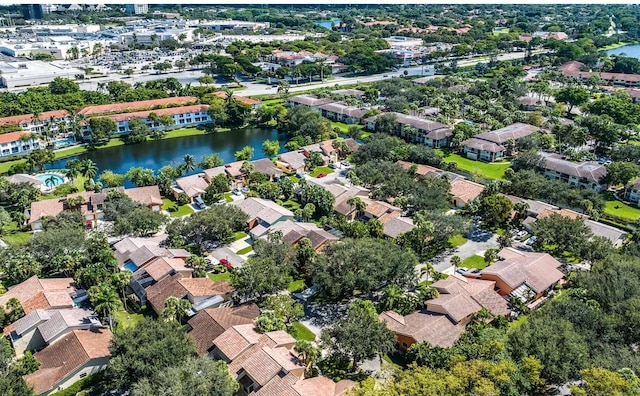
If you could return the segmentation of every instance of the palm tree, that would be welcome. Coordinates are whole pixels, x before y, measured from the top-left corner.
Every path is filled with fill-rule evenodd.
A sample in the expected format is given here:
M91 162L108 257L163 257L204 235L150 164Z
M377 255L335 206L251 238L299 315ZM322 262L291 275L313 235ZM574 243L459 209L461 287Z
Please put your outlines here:
M165 302L163 311L161 312L161 316L167 321L181 320L191 308L191 304L188 300L180 299L172 296L167 298Z
M382 293L383 309L386 310L392 310L396 305L402 298L403 294L403 290L398 286L393 284L387 286L382 289Z
M65 177L69 178L70 179L72 184L74 183L75 179L80 173L77 168L72 168L70 169L66 169L64 172Z
M110 330L113 327L111 314L119 309L122 304L114 287L108 284L102 284L100 285L92 286L88 292L90 300L93 305L95 310L102 313L104 317L108 317Z
M300 354L302 359L306 366L305 371L308 372L311 368L316 359L320 356L320 350L316 347L310 342L305 340L298 340L295 345L294 350Z
M358 217L360 212L362 212L367 206L365 202L359 197L354 197L350 198L347 200L347 204L351 206L356 212L356 217Z
M194 156L190 154L186 154L183 158L184 164L184 168L185 172L189 172L195 170L196 166L196 161Z
M462 260L459 256L455 255L452 257L451 258L451 262L454 267L454 271L461 265L462 261Z
M98 169L94 162L89 159L87 159L81 162L81 171L82 175L90 179L92 179L96 176Z
M131 280L132 273L128 271L121 271L112 275L112 283L121 291L122 295L122 301L124 302L124 306L125 310L127 309L126 302L126 295L125 291Z

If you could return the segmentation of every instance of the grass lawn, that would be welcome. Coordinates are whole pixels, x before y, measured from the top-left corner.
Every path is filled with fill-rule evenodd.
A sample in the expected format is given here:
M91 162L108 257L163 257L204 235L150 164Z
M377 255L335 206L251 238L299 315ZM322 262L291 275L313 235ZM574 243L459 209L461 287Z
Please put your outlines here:
M178 206L177 212L172 210L177 204L176 202L171 200L167 198L163 198L163 209L168 211L171 217L179 217L184 216L190 214L194 212L192 208L188 205Z
M305 290L306 286L304 280L300 279L300 280L291 281L287 289L290 293L296 293Z
M612 194L606 194L605 197L606 200L604 213L610 215L622 218L628 220L632 222L640 218L640 208L635 207L628 205L623 202L619 201L614 198Z
M135 314L124 311L119 311L113 314L113 318L118 322L118 329L125 329L133 326L137 323L143 320L144 316L141 314Z
M301 205L297 202L292 200L288 200L278 204L292 211L293 211L300 208Z
M239 255L247 254L248 253L254 250L252 246L248 246L244 248L237 251L236 253Z
M8 244L14 246L19 246L24 245L29 242L32 236L32 232L26 232L22 231L17 222L13 220L7 224L4 229L4 234L0 238L1 239ZM11 209L8 210L11 211Z
M296 321L292 323L290 330L289 328L289 333L297 340L305 340L311 342L315 340L316 338L315 334L300 322Z
M363 125L353 124L348 124L340 122L332 121L331 123L332 129L337 127L341 132L343 134L347 134L348 131L350 127L355 126L359 129L361 130L365 129Z
M317 177L318 175L322 173L326 174L330 174L334 172L334 170L328 167L323 167L318 167L313 170L310 174L311 177Z
M298 179L300 178L294 175L291 176L287 176L295 183L298 183L300 179Z
M227 203L232 202L233 202L232 193L224 193L223 196L225 200Z
M232 240L235 241L248 237L248 234L242 231L239 231L232 234Z
M461 267L465 267L470 269L474 268L479 269L484 269L487 265L485 261L484 262L484 257L478 255L474 255L463 260L461 264Z
M448 244L452 247L457 247L463 245L469 240L461 234L457 234L448 239Z
M510 162L494 163L486 163L469 159L453 153L449 153L442 150L437 150L442 156L444 161L448 163L455 162L461 171L472 174L476 174L482 178L504 180L504 171L511 166Z
M284 100L282 99L270 99L262 101L262 105L266 107L269 107L274 106L280 104L284 104Z
M211 280L215 282L222 281L227 281L231 279L231 273L227 271L217 274L209 273L208 276Z

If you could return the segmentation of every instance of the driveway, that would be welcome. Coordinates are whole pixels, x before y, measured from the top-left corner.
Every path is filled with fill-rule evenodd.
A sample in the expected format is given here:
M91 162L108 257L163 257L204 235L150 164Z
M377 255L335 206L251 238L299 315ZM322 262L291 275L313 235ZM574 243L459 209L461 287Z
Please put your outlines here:
M214 260L218 262L222 259L226 259L235 266L240 267L246 262L242 257L238 255L232 250L228 247L221 247L213 250L208 257L214 261Z
M487 249L494 248L500 248L497 239L498 235L490 231L484 230L479 228L473 224L473 228L467 236L468 240L466 243L450 251L440 261L436 262L432 261L433 266L436 271L453 275L454 269L451 263L451 257L457 255L463 260L474 255L478 255L482 256Z

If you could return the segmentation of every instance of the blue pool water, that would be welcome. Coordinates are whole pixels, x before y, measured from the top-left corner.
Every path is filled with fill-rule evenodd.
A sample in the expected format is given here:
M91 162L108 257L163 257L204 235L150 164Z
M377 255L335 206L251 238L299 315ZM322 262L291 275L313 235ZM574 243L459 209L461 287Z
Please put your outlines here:
M64 178L59 175L51 173L42 173L44 174L39 174L35 176L37 179L41 181L47 185L55 186L60 185L64 183ZM53 179L50 178L53 177Z
M54 143L56 147L56 148L65 147L75 144L75 141L71 138L67 138L63 139L60 139L55 141Z
M127 261L124 265L124 269L130 271L130 272L134 272L139 268L131 261Z

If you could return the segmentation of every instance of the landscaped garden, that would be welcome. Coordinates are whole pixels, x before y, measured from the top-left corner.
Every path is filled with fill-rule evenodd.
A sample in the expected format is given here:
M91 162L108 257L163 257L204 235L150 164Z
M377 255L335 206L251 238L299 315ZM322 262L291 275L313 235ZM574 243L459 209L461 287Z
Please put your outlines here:
M640 219L640 208L632 206L616 199L612 194L608 193L604 195L605 199L605 207L604 212L605 214L621 218L632 222Z
M456 163L459 170L473 175L474 174L480 177L480 178L504 180L504 171L511 166L510 162L501 162L487 163L466 158L460 155L439 149L437 151L443 157L443 161L447 163L454 162Z
M478 255L474 255L472 256L467 258L462 261L461 266L466 268L473 269L483 269L487 267L487 263L485 262L484 257Z
M178 203L168 198L163 198L163 210L168 211L171 217L179 217L194 213L194 212L190 205L186 204L187 205L178 205Z

